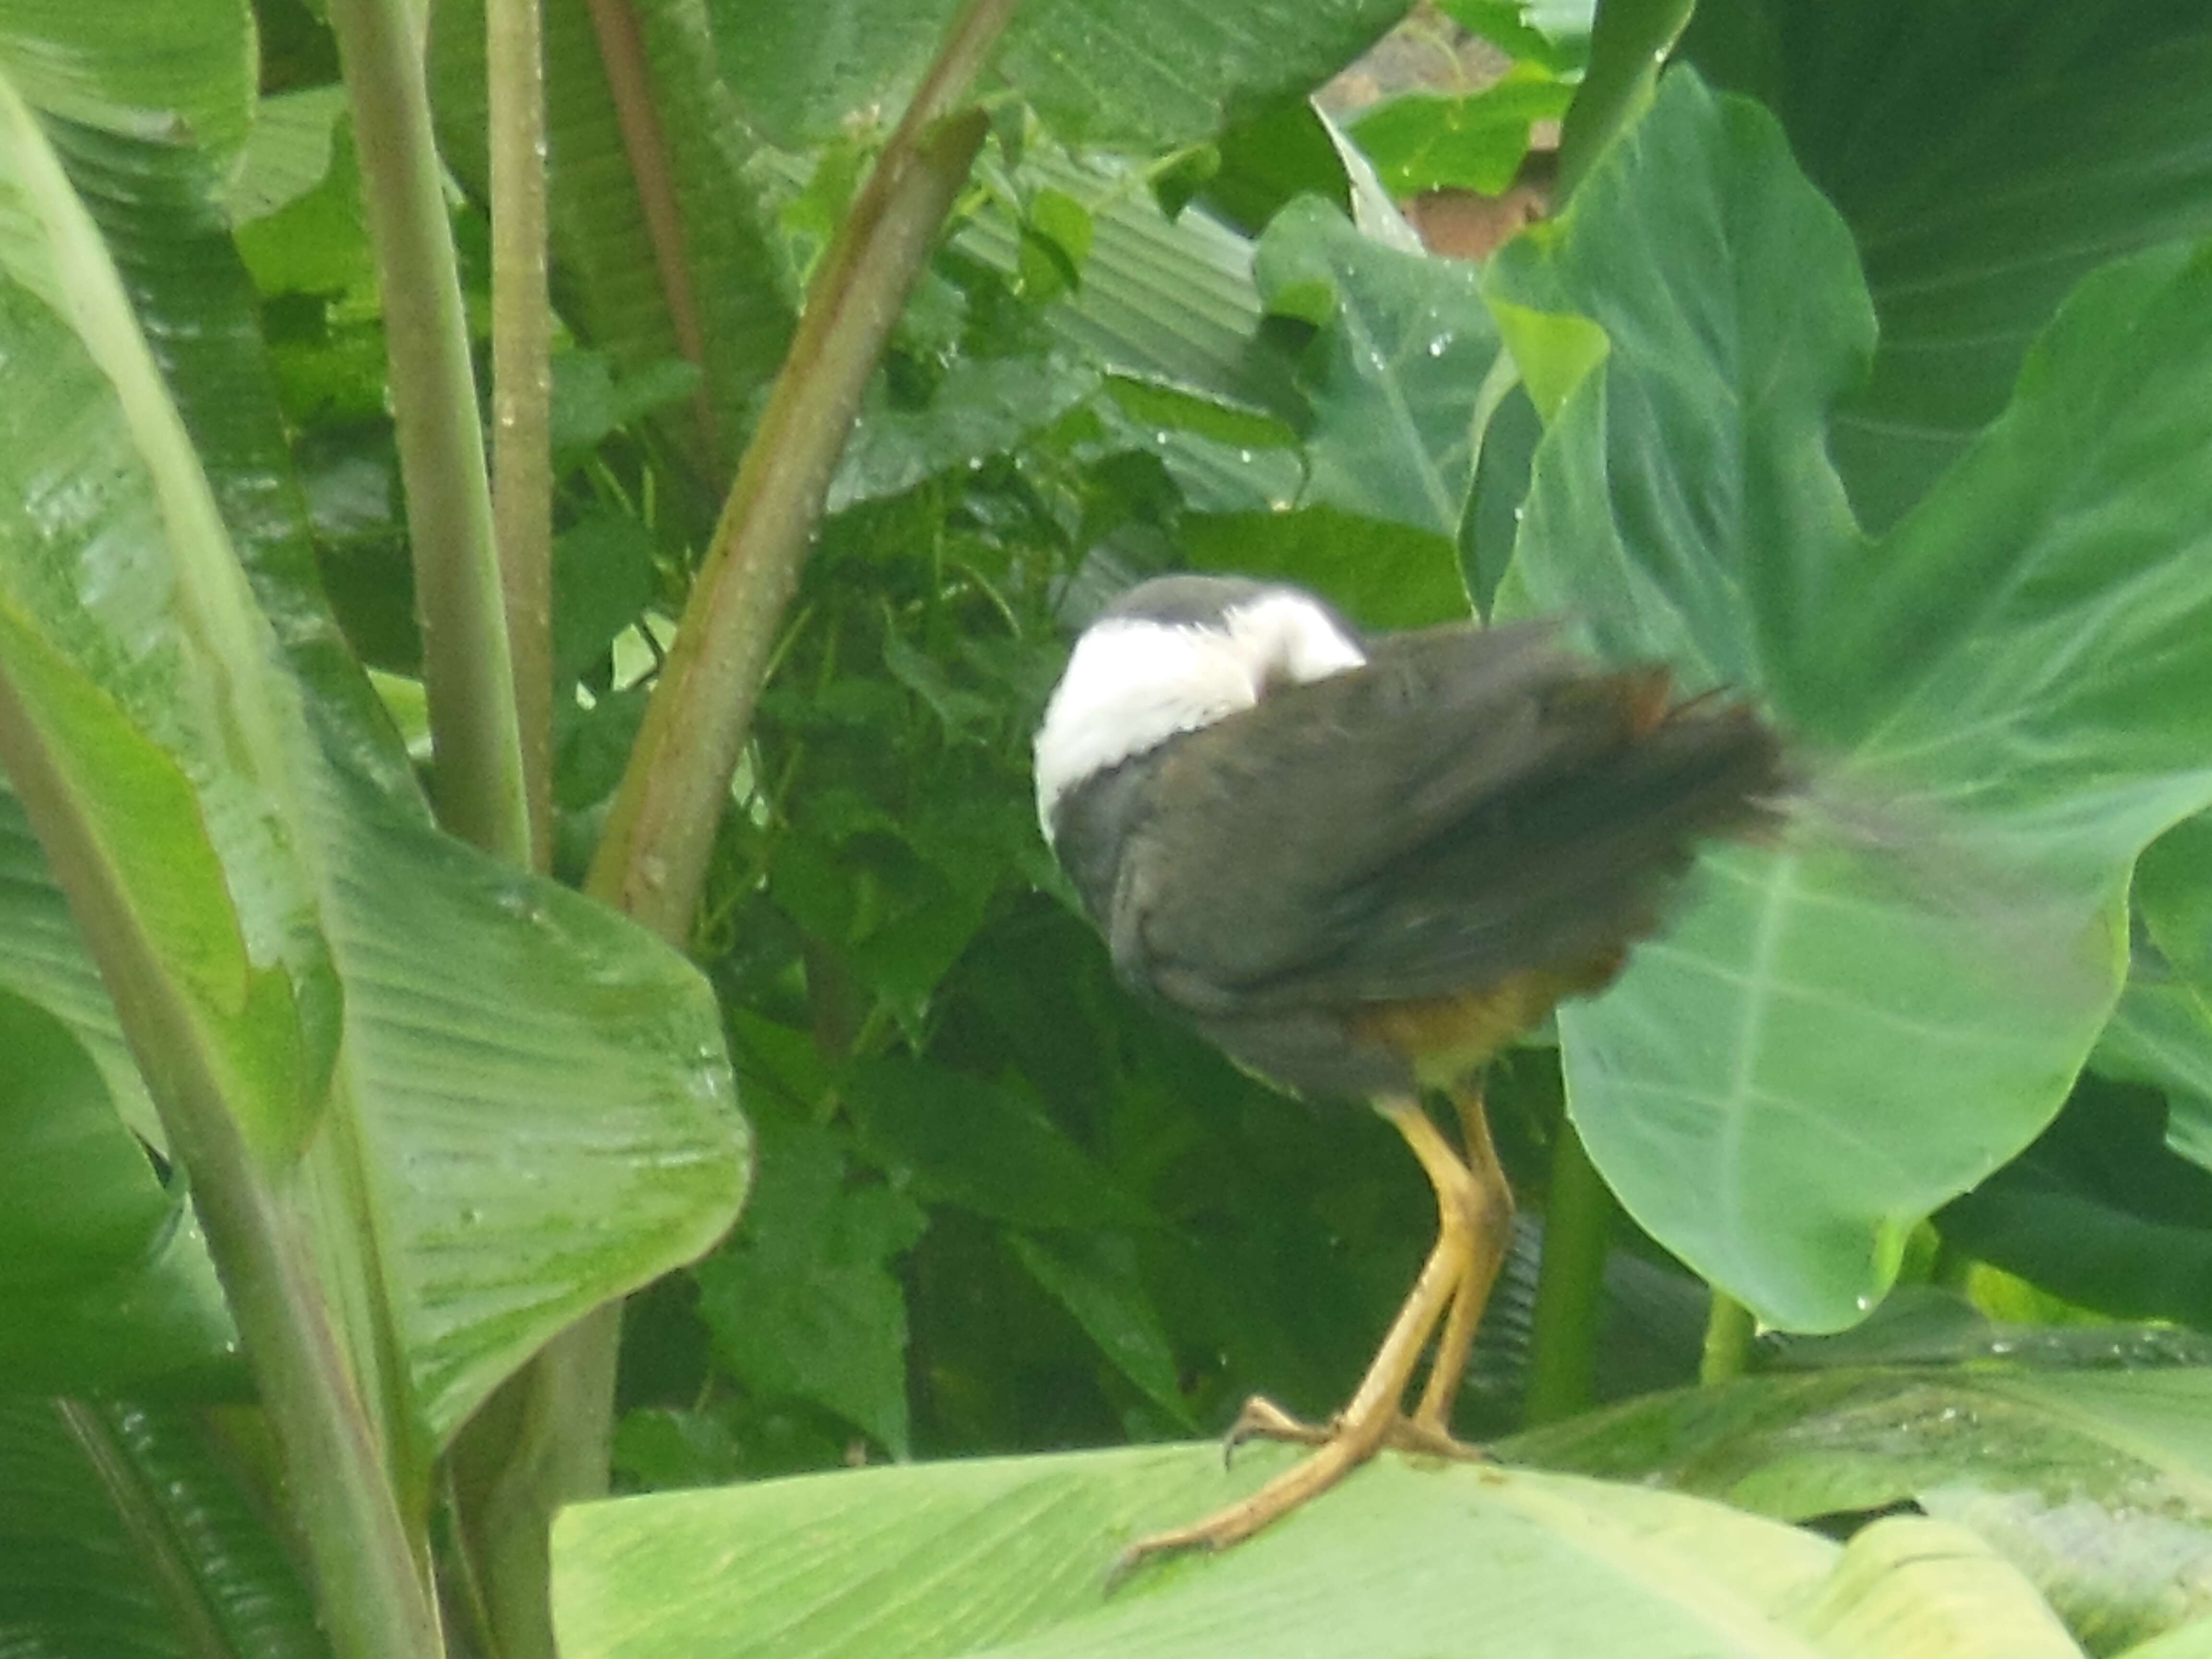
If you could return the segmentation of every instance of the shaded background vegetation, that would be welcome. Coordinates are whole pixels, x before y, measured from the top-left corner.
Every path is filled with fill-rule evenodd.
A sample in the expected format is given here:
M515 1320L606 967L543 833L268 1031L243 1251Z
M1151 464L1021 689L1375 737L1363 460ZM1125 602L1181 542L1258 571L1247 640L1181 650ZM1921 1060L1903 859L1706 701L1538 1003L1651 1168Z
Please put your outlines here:
M1516 1250L1481 1340L1458 1425L1550 1467L1659 1482L1845 1536L1890 1510L1954 1522L2033 1582L2091 1652L2212 1618L2212 832L2202 701L2182 696L2212 595L2202 574L2210 362L2194 248L2212 226L2212 29L2194 4L1569 7L1459 0L1421 14L1323 100L1307 94L1395 21L1389 4L1245 9L1279 27L1224 43L1200 8L1036 4L984 96L990 131L890 339L807 555L714 846L690 945L715 992L758 1158L744 1214L726 1239L631 1299L623 1330L614 1478L660 1491L860 1464L1211 1435L1248 1392L1324 1416L1342 1397L1433 1235L1419 1170L1364 1111L1285 1102L1133 1001L1115 981L1036 832L1028 740L1069 637L1131 580L1185 565L1279 574L1378 627L1501 608L1566 610L1611 653L1768 699L1811 752L1870 785L1840 857L1902 855L1863 898L1875 943L1793 963L1834 1007L1788 1042L1741 1048L1745 1077L1799 1109L1755 1114L1749 1159L1725 1170L1693 1133L1644 1140L1651 1098L1595 1062L1633 999L1570 1014L1495 1066L1490 1097L1523 1206ZM595 33L585 8L548 12L556 301L554 652L557 873L580 881L720 509L790 348L803 296L950 11L854 3L639 7L628 43ZM139 190L131 151L46 116L150 318L173 323L181 246L255 321L329 608L421 761L425 742L418 623L360 157L322 9L258 0L260 97L215 217ZM0 1521L0 1617L92 1651L115 1627L170 1632L173 1609L140 1591L161 1492L216 1544L185 1578L280 1588L265 1630L226 1625L230 1651L314 1651L319 1641L283 1552L254 1517L265 1449L203 1261L155 1355L0 1334L14 1385L72 1397L0 1414L0 1490L45 1495ZM453 228L482 362L489 230L482 17L465 0L433 9L431 65ZM1439 240L1451 216L1570 198L1573 216L1484 264L1425 257L1393 201ZM12 815L1 965L40 985L55 887ZM194 432L222 431L215 330L148 327ZM824 1486L779 1491L699 1537L767 1551ZM1653 979L1710 952L1753 866L1709 870L1687 939ZM584 1589L657 1522L593 1510L574 1559ZM1938 1040L1914 1048L1844 992L1893 973ZM1885 757L1897 686L1940 674L1940 707ZM1979 1019L2025 1030L2027 1056L1949 1067ZM1096 1598L1079 1558L1133 1512L1106 1510L1062 1538L1067 1592ZM1213 1473L1141 1459L1127 1487L1197 1496ZM646 71L648 143L604 66L624 52ZM167 1158L140 1194L171 1238L187 1214ZM107 1124L68 1054L37 1074ZM1158 43L1182 76L1133 73L1128 41ZM0 1235L58 1258L41 1211ZM1651 1227L1613 1209L1567 1126ZM40 36L0 20L10 75ZM672 206L681 246L654 245L653 204Z

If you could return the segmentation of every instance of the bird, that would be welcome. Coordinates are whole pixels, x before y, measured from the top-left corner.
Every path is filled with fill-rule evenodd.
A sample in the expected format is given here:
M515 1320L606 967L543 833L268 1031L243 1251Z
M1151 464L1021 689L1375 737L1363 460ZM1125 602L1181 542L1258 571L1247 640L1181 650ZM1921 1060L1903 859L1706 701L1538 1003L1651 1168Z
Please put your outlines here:
M1439 1210L1437 1239L1349 1403L1327 1425L1305 1424L1261 1395L1248 1400L1229 1434L1301 1440L1310 1453L1247 1496L1191 1524L1138 1539L1119 1558L1116 1576L1150 1558L1237 1544L1327 1490L1387 1444L1458 1457L1480 1455L1452 1436L1449 1419L1474 1333L1510 1240L1514 1199L1491 1141L1480 1091L1483 1066L1568 998L1601 992L1664 919L1667 901L1707 837L1760 836L1780 822L1792 784L1782 738L1747 702L1714 692L1683 696L1663 664L1601 666L1567 647L1562 622L1461 623L1370 635L1315 593L1279 581L1177 574L1142 581L1105 605L1080 633L1035 735L1033 777L1042 831L1129 990L1209 1040L1240 1067L1295 1097L1366 1102L1401 1135L1429 1177ZM1430 1091L1452 1102L1462 1134L1457 1149L1422 1103ZM1406 1403L1425 1352L1430 1364L1418 1400Z

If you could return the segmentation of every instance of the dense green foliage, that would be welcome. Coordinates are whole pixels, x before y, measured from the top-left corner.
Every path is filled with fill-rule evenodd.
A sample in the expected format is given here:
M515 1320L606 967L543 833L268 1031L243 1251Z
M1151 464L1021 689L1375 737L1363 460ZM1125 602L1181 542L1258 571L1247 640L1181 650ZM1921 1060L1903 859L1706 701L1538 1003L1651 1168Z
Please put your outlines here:
M638 4L633 40L550 7L555 875L520 872L431 825L422 638L456 622L417 595L380 282L350 92L321 5L171 0L160 22L0 12L0 1649L68 1654L428 1652L427 1552L451 1650L531 1652L472 1529L529 1459L460 1425L580 1315L626 1293L611 1477L636 1500L572 1509L556 1532L551 1593L568 1656L1612 1652L2181 1656L2212 1647L2212 25L2186 0L1806 8L1779 0L1572 6L1457 0L1407 26L1417 76L1340 124L1307 98L1399 19L1390 0L1028 0L957 100L988 114L844 438L805 529L684 955L579 895L694 590L717 579L724 493L793 377L836 375L840 326L810 338L914 90L940 68L957 8L860 0ZM1304 581L1370 625L1560 612L1589 650L1757 700L1799 744L1808 799L1786 835L1704 859L1665 938L1493 1069L1490 1107L1526 1218L1455 1420L1524 1470L1382 1465L1246 1548L1100 1594L1115 1550L1274 1466L1160 1443L1215 1432L1251 1391L1322 1417L1343 1397L1433 1232L1421 1173L1365 1111L1284 1101L1126 995L1036 833L1027 743L1073 629L1127 580L1188 564ZM490 294L483 5L439 0L427 63L469 337L483 364ZM1482 264L1425 252L1390 198L1510 183L1537 124L1562 115L1569 197ZM1504 80L1468 79L1468 33L1511 56ZM1778 1334L1731 1352L1736 1303ZM1576 1183L1584 1147L1620 1212Z

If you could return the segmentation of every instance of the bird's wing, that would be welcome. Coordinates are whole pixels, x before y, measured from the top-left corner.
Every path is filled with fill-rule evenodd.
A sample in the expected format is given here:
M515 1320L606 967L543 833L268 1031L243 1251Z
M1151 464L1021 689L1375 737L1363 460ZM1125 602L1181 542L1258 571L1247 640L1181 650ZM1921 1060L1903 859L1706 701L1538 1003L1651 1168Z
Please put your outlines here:
M1133 830L1120 865L1110 929L1123 971L1197 1017L1437 996L1481 988L1525 969L1587 967L1652 928L1666 877L1686 866L1696 836L1755 823L1783 787L1778 742L1746 709L1708 700L1672 704L1663 669L1598 672L1555 646L1545 625L1452 628L1391 637L1362 669L1310 684L1282 688L1255 706L1177 741L1160 763L1158 799L1173 804Z

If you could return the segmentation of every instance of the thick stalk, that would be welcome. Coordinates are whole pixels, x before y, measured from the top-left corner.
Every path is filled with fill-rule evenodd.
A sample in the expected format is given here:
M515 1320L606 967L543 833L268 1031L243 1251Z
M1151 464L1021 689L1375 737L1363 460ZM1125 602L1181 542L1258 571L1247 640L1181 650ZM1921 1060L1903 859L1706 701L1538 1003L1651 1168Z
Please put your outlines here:
M338 1659L433 1659L444 1650L422 1562L418 1559L395 1492L394 1478L339 1339L334 1311L314 1265L313 1249L286 1176L262 1167L230 1107L242 1092L211 1016L168 969L134 915L127 887L14 682L0 669L0 757L112 996L125 1035L158 1111L172 1157L190 1174L191 1195L283 1462L291 1513L308 1555L318 1606Z
M1562 126L1557 178L1551 199L1554 213L1563 205L1617 133L1632 124L1649 105L1666 58L1695 11L1695 0L1598 0L1593 21L1589 64Z
M980 112L940 120L963 94L1014 0L978 0L958 25L833 247L791 353L723 514L617 803L617 819L649 780L672 775L702 783L671 816L693 838L675 851L634 831L610 832L591 885L679 944L685 939L714 827L775 636L867 375L971 166L986 128ZM559 1504L605 1488L619 1305L605 1308L562 1334L487 1410L477 1443L462 1447L462 1480L477 1494L469 1528L501 1653L532 1656L553 1650L546 1599L546 1523ZM687 356L700 355L683 240L630 14L621 0L596 0L593 12L669 299ZM629 880L637 872L663 872L672 860L690 865L688 880ZM733 663L736 672L693 672L702 659ZM723 680L745 690L732 698L717 691ZM751 579L726 580L733 567Z
M617 1302L599 1309L550 1341L524 1370L507 1380L466 1427L453 1449L453 1463L465 1541L499 1659L554 1659L556 1650L550 1609L550 1526L561 1505L605 1495L607 1489L621 1307Z
M492 229L493 504L529 815L531 865L542 872L550 866L552 829L551 476L550 435L551 317L548 284L544 50L539 0L486 0L489 177ZM591 1336L611 1316L603 1313L558 1337L502 1386L463 1430L453 1449L454 1487L462 1540L491 1649L503 1659L555 1659L550 1583L550 1523L561 1504L605 1493L614 1343ZM570 1352L581 1341L590 1351L580 1365Z
M424 652L424 680L432 731L435 800L441 823L455 834L522 865L530 858L529 816L486 468L459 277L431 127L419 32L410 0L329 0L329 19L337 38L356 129L368 226L378 264L395 422Z
M588 10L632 184L637 194L662 298L681 357L704 370L704 340L674 176L653 90L644 44L631 0L588 0ZM692 404L705 455L717 459L720 442L712 400L703 379Z
M1559 1419L1587 1408L1592 1398L1593 1368L1602 1297L1602 1277L1612 1232L1614 1202L1571 1123L1564 1121L1553 1152L1534 1323L1530 1373L1525 1405L1526 1419L1531 1425Z
M1017 0L970 0L827 252L808 295L798 331L732 489L641 731L590 876L588 889L674 941L684 941L701 889L716 827L788 602L865 386L912 283L928 258L988 130L984 112L960 106Z
M538 0L486 0L492 298L492 502L529 818L532 866L541 872L550 867L551 841L551 473L550 441L551 315L548 284L544 52Z
M1700 1383L1710 1385L1728 1381L1747 1372L1756 1328L1754 1317L1748 1308L1716 1287L1711 1292L1711 1302L1699 1370Z

